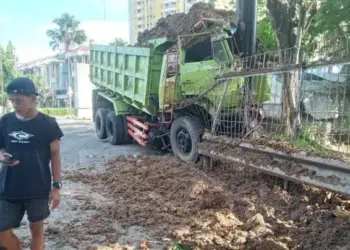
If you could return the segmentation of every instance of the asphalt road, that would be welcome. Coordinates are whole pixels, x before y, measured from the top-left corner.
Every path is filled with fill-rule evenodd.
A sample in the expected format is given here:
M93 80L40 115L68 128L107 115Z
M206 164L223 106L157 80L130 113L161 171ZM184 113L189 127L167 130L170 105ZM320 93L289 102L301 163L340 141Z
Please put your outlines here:
M98 171L104 168L104 163L120 155L134 155L151 153L153 154L157 152L142 147L137 144L118 146L113 146L106 141L99 140L95 134L93 123L90 121L57 119L58 122L64 134L61 145L62 168L63 172L73 170L93 169ZM109 200L100 194L94 192L89 186L82 183L65 180L63 174L63 188L61 192L61 204L59 208L51 213L51 215L45 223L46 230L54 229L63 232L67 225L75 225L78 220L81 224L97 211L88 211L79 209L87 201L94 202L96 205L105 203ZM60 234L54 234L46 238L46 249L51 250L76 250L81 249L71 246L76 240L76 238L65 235L69 238L62 238ZM22 222L22 227L14 231L20 238L24 245L24 249L29 250L30 236L26 217ZM81 234L84 235L83 229Z
M62 138L61 151L62 162L63 170L98 167L108 160L121 155L131 155L147 153L155 153L154 151L142 147L137 144L118 146L113 146L106 141L102 141L97 138L92 121L78 120L73 120L57 119L58 122L65 136Z

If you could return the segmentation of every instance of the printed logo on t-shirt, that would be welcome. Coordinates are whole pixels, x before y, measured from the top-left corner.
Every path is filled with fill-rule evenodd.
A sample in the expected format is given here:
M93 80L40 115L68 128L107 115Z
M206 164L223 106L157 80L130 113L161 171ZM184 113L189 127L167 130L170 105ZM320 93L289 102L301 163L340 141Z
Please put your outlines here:
M8 135L15 139L11 140L12 143L20 143L25 144L30 143L29 139L35 135L32 135L23 131L15 131L11 133Z

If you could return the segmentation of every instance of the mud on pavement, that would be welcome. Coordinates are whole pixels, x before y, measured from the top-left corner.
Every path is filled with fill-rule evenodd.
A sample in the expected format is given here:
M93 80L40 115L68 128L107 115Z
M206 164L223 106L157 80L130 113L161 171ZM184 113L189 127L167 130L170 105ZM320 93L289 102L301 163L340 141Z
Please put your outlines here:
M170 155L161 156L120 157L110 162L105 170L99 171L71 172L64 177L71 182L88 188L67 202L75 203L75 211L71 211L70 218L48 225L47 236L56 244L53 249L98 249L127 249L122 246L129 246L129 249L166 249L170 247L172 242L181 242L195 249L260 249L264 250L283 249L349 249L350 225L350 217L346 209L350 208L349 202L334 194L303 186L293 186L289 192L281 189L278 180L238 166L217 164L213 170L200 169L184 164Z

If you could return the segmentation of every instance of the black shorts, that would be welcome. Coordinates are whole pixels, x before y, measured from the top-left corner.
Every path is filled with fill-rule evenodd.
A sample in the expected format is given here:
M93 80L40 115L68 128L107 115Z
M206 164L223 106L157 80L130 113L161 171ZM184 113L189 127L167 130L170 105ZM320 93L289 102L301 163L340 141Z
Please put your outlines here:
M49 198L37 198L39 199L21 200L17 201L7 200L0 199L0 232L19 227L24 216L25 212L27 212L29 222L37 222L46 219L50 215L49 202Z

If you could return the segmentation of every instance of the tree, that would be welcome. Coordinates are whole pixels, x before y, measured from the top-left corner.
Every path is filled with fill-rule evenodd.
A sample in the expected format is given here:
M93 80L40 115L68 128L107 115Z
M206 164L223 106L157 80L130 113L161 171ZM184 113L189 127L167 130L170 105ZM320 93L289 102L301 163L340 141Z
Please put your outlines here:
M267 7L273 22L273 26L276 32L278 48L280 49L280 62L283 64L295 64L299 62L300 52L302 41L310 25L318 10L318 0L267 0ZM282 105L282 115L281 119L282 125L281 130L287 134L291 134L292 130L292 125L297 117L297 108L295 96L298 77L298 72L285 72L282 79L283 84Z
M17 73L19 77L25 77L30 79L34 82L37 89L37 91L39 95L38 102L39 100L39 107L43 107L46 105L48 97L49 97L51 93L49 88L48 87L45 83L44 78L41 76L30 74L24 74L23 70Z
M15 69L16 57L14 53L14 47L11 41L9 41L7 45L5 51L0 45L0 84L1 92L0 101L4 111L7 101L7 96L5 90L9 83L10 82L14 79L15 75Z
M311 57L316 51L314 49L318 47L318 52L330 52L325 50L329 49L330 44L334 49L345 49L349 52L349 48L344 48L344 45L347 44L350 37L349 30L350 32L350 20L348 14L350 7L350 1L346 0L342 0L332 1L328 0L323 2L318 11L315 15L309 29L303 42L306 47L308 53ZM333 40L329 45L324 42L318 42L321 40ZM343 46L342 48L337 48L337 44Z
M270 15L273 21L273 26L276 32L277 41L278 47L281 51L280 56L281 63L288 64L300 63L301 49L302 45L306 47L309 54L314 53L316 46L312 46L319 42L315 38L321 38L321 44L327 45L326 47L332 46L332 49L342 50L350 48L344 48L344 44L348 44L349 36L346 35L350 29L350 20L348 17L348 11L350 8L350 1L346 0L336 0L338 1L326 0L322 1L316 0L267 0L267 6ZM295 94L298 76L298 72L289 72L283 74L283 111L282 122L284 132L290 133L293 122L297 120L297 116ZM330 38L338 43L324 43L329 38ZM340 48L335 48L338 44L342 44Z
M80 23L74 16L67 13L63 13L59 18L54 18L53 22L57 27L53 29L48 30L46 34L51 39L50 44L51 47L54 51L60 48L61 45L63 45L64 52L68 52L70 48L74 45L80 45L86 41L87 37L85 31L81 29L79 29Z
M51 37L50 45L54 51L59 48L62 44L66 54L74 45L80 45L86 41L87 37L85 31L81 29L79 29L80 23L74 16L67 13L63 13L59 18L54 18L53 22L57 27L53 29L47 30L47 36ZM70 91L71 87L71 70L70 61L67 56L68 75L67 82L67 90ZM69 108L72 104L70 93L69 96Z
M258 14L257 33L257 37L263 45L258 47L258 53L260 52L273 51L277 50L277 46L276 35L275 29L273 28L272 19L266 7L267 2L265 1L267 0L258 0Z
M124 40L120 38L115 38L114 41L113 41L108 45L115 46L128 46L128 42L127 42Z

